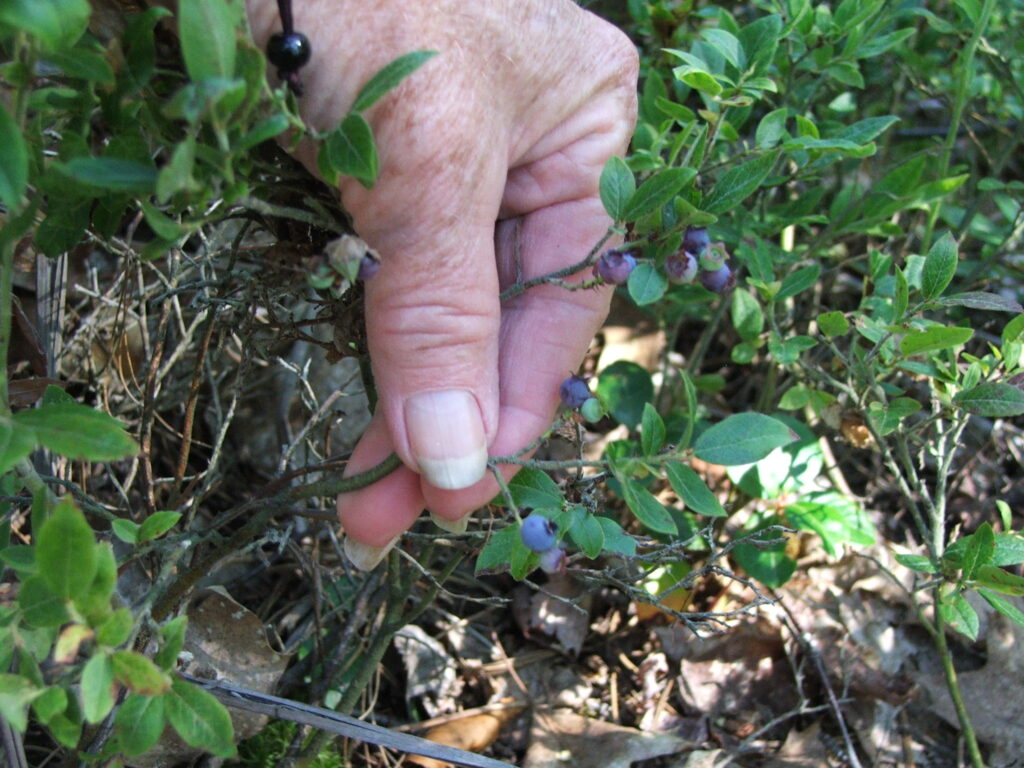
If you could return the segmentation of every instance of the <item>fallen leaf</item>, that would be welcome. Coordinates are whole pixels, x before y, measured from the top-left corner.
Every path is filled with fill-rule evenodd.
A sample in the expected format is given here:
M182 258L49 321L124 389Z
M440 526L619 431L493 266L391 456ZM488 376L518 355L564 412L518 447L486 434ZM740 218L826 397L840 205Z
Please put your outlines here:
M518 715L524 709L520 707L458 718L430 729L423 737L439 744L473 752L480 752L489 747L498 737L504 724ZM424 768L451 768L451 763L420 755L409 755L406 759L406 763L418 765Z
M406 692L407 701L418 699L429 716L434 717L440 714L452 712L457 709L457 700L463 688L463 682L454 659L439 641L429 635L421 627L411 624L403 627L395 634L393 642L402 659L407 673Z
M584 596L582 586L570 575L553 574L545 585L545 592L537 592L530 601L529 627L531 631L554 636L566 651L575 654L581 650L590 625L589 607L591 602L588 594ZM575 601L575 605L567 603L567 599Z
M978 739L994 748L988 762L993 765L1008 765L1024 753L1024 720L1020 717L1024 709L1024 627L989 609L988 630L985 639L988 658L983 668L958 674L962 697ZM950 724L959 727L959 722L946 686L943 672L935 655L931 654L922 655L922 667L918 682L930 694L933 710ZM1019 607L1024 601L1019 600L1015 602Z
M696 745L684 739L673 735L647 732L581 716L568 711L534 712L530 733L530 745L521 768L628 768L634 762L677 753Z

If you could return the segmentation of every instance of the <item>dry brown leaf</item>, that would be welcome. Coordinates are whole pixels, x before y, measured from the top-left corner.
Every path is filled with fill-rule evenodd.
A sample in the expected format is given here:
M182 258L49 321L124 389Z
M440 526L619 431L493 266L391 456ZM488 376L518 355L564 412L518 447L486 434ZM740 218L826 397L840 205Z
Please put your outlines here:
M994 751L990 758L990 765L1009 764L1024 753L1024 721L1021 717L1024 706L1024 628L989 608L988 631L985 638L988 660L982 669L958 673L962 696L978 739L990 745ZM950 724L960 726L945 683L945 677L933 653L922 656L922 670L918 681L932 698L932 709Z
M423 629L416 625L408 624L395 634L393 642L407 672L406 695L407 700L418 699L427 713L431 717L457 710L457 698L462 691L464 681L460 676L455 661L440 642L426 633Z
M829 765L829 752L823 740L820 727L820 722L815 722L803 731L799 731L795 728L790 731L782 747L774 758L766 764L765 768L818 768Z
M553 574L545 585L546 592L537 592L530 601L529 629L534 631L555 637L565 650L575 654L581 650L589 628L590 620L588 611L590 603L589 593L576 603L578 608L564 601L575 600L583 594L582 586L569 575Z
M426 739L442 745L473 752L481 752L492 744L499 736L503 725L521 712L523 708L510 709L458 718L430 729L425 735ZM424 768L451 768L451 763L420 755L409 755L406 759L406 763L418 765Z
M691 742L674 735L651 733L577 715L569 711L535 712L530 733L530 745L522 765L524 768L628 768L634 762L676 753L693 746Z

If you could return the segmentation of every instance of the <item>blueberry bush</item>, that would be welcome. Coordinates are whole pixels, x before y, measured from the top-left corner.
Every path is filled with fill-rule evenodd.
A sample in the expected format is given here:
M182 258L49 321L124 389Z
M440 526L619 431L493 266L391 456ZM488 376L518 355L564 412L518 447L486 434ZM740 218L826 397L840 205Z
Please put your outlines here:
M448 584L512 579L542 590L537 569L650 606L701 636L721 631L798 575L800 542L812 538L828 558L889 546L913 583L908 592L940 661L971 765L986 763L960 690L952 637L978 638L980 602L1024 625L1021 528L1024 383L1022 280L1024 88L1020 3L769 0L719 5L690 0L593 4L630 34L640 50L639 120L628 154L605 166L599 189L613 228L569 269L505 289L506 299L545 282L576 291L615 285L616 301L666 339L656 365L593 357L561 387L562 408L549 434L517 455L491 458L523 467L464 531L439 531L424 517L373 574L347 569L332 524L333 496L388 473L396 459L348 481L338 480L345 455L334 432L338 402L357 390L317 388L310 371L315 354L349 369L372 405L373 389L361 326L361 282L372 278L380 262L353 233L329 186L344 174L371 186L379 164L364 110L435 53L415 50L380 70L335 130L318 134L303 124L289 89L268 85L266 57L249 41L240 2L180 0L177 19L159 6L99 23L86 0L12 0L0 5L0 357L6 364L0 395L0 715L7 728L69 758L116 766L152 749L168 726L187 745L222 757L236 754L232 720L214 695L179 675L190 597L241 553L267 564L289 552L316 583L316 615L285 646L296 654L289 694L345 713L355 708L396 631L421 615ZM727 581L745 587L750 602L724 611L698 601L700 592ZM289 381L282 420L259 422L261 388L283 376ZM320 185L283 151L305 136L319 142ZM292 758L316 756L326 738L304 731L287 747ZM964 509L964 483L981 462L990 480ZM246 442L261 423L260 450L275 460L259 465Z

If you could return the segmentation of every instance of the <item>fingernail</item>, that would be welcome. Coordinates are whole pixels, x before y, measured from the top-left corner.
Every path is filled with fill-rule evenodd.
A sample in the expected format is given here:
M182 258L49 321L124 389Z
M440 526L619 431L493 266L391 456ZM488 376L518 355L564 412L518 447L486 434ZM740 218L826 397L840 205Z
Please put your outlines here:
M369 571L376 567L397 543L398 536L383 547L375 547L357 541L347 535L343 542L344 553L351 563L360 570Z
M467 530L469 517L471 515L466 515L456 520L449 520L436 515L431 512L430 517L433 522L437 527L450 533L457 534L463 533Z
M430 484L443 489L461 489L471 486L482 478L486 470L487 450L482 420L476 399L464 389L423 393L409 398L405 405L405 418L411 451L422 475Z

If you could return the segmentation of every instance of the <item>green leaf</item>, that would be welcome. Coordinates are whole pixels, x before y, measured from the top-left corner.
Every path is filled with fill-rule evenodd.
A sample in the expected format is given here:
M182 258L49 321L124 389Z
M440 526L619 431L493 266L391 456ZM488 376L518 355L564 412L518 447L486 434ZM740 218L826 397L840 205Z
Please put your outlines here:
M733 291L733 298L731 306L731 316L733 324L739 336L745 341L752 341L758 338L764 327L764 315L760 304L755 296L746 289L740 288Z
M613 156L606 163L602 171L599 184L600 197L605 210L614 221L619 222L624 220L624 214L628 203L636 190L635 180L632 172L626 163L621 157Z
M62 745L70 749L76 748L80 739L83 728L81 717L76 704L72 702L69 706L74 707L74 715L64 714L59 714L53 717L47 725L50 734Z
M16 730L23 733L27 727L27 709L32 701L43 694L43 690L39 689L29 680L23 676L11 674L0 674L0 716L5 720Z
M641 443L643 454L647 456L655 456L664 444L666 433L664 422L654 407L649 402L644 404L641 426Z
M1024 626L1024 613L1015 605L998 594L989 590L982 588L977 591L995 610L1020 625Z
M819 330L826 336L830 338L838 336L844 335L849 331L850 325L844 314L839 311L825 312L817 317L817 322Z
M88 614L108 608L116 586L117 578L117 564L110 542L102 542L96 545L96 573L85 594L75 600L75 605L79 612Z
M136 652L128 650L116 650L111 656L112 667L115 680L136 693L153 696L165 693L171 688L171 679L164 671L159 668L148 658Z
M1011 566L1024 563L1024 536L1014 533L1000 533L995 535L995 543L990 564L996 566ZM968 537L955 540L945 551L942 556L943 562L954 568L962 567Z
M774 298L779 301L792 297L812 287L817 282L820 275L820 266L816 263L797 270L785 276L779 290Z
M36 439L34 431L28 427L14 423L4 415L0 415L0 477L9 471L21 460L27 457L35 447Z
M66 691L58 686L50 686L43 691L41 695L32 702L32 708L37 718L45 725L57 715L62 713L67 709L68 699Z
M995 565L985 564L977 567L975 577L975 581L978 586L987 587L997 592L1017 596L1024 596L1024 578L1011 573Z
M157 170L153 165L132 160L114 157L90 157L75 157L61 166L64 173L79 181L102 189L137 194L149 194L155 192L157 180Z
M876 57L890 49L895 47L914 34L916 30L912 27L907 27L887 34L876 36L858 48L855 55L860 59Z
M138 542L143 543L160 537L172 528L182 517L181 513L173 511L157 511L145 519L138 530Z
M757 532L736 543L732 554L736 561L749 576L772 588L781 587L792 575L796 568L796 562L786 554L786 543L783 532L771 531L764 533ZM764 526L777 524L778 520L773 517L764 521ZM772 541L783 538L780 543L768 545L759 542Z
M44 577L40 573L24 579L18 593L18 604L23 612L25 622L31 626L43 628L48 627L57 627L67 622L69 618L65 602L50 589Z
M897 562L912 570L928 574L935 574L935 568L930 559L926 556L913 554L901 554L894 555Z
M1024 391L1010 384L1003 382L987 382L953 396L953 403L971 414L993 418L1004 418L1024 414Z
M653 264L644 262L637 265L630 274L627 283L627 288L631 297L638 306L644 306L660 300L668 288L667 280Z
M961 346L973 336L973 330L969 328L955 327L934 326L921 331L914 331L907 334L900 340L899 349L901 354L908 357L913 355Z
M906 313L909 301L909 285L904 270L897 267L895 270L895 284L893 300L892 321L894 323L900 322Z
M354 113L367 110L389 91L396 87L406 77L414 72L427 61L439 52L430 50L422 50L408 53L396 58L376 72L359 92L351 109Z
M885 406L878 402L872 402L869 407L869 416L876 430L881 436L885 436L895 431L906 417L921 410L921 404L911 398L900 397L893 400Z
M237 155L244 154L250 149L281 134L289 127L290 123L286 115L279 113L275 113L257 123L233 148L233 152Z
M694 443L694 452L697 457L709 463L729 466L757 462L777 447L788 444L798 438L796 433L780 421L759 413L744 413L732 415L703 432Z
M666 475L673 489L689 510L697 514L709 517L726 517L726 512L717 498L692 468L676 461L671 461L665 464Z
M727 212L740 203L756 190L767 177L780 153L776 150L764 154L727 171L718 181L702 207L705 211L717 215Z
M843 84L851 87L860 89L864 88L865 83L859 67L856 63L848 61L839 61L827 67L825 71L826 75Z
M683 187L692 182L696 175L696 168L669 168L653 175L644 182L629 199L622 216L623 220L634 220L661 207L671 200L681 191Z
M162 735L165 725L164 698L145 696L131 692L119 709L115 718L115 727L119 743L125 754L130 757L142 754L154 746Z
M24 193L28 178L28 154L24 140L17 124L4 106L0 103L0 201L11 209L17 207Z
M172 670L175 666L179 655L183 647L187 625L187 616L183 615L170 620L159 629L163 644L153 660L165 670Z
M194 81L210 78L233 78L235 69L236 45L236 27L239 22L242 4L238 3L230 4L222 0L178 0L178 25L182 54L189 77Z
M13 545L0 549L0 562L15 570L20 574L25 575L29 575L38 572L38 567L35 561L35 548L31 546L17 545Z
M624 499L630 509L639 521L651 531L668 534L675 534L679 531L676 523L663 504L656 499L649 491L628 477L618 477L623 493Z
M112 67L103 56L91 50L79 47L69 50L52 52L47 56L48 62L59 67L68 76L102 84L110 84L114 82L114 75Z
M635 555L637 550L637 541L627 534L618 523L609 518L603 517L596 518L602 529L604 537L604 550L627 555Z
M767 113L759 122L755 135L755 145L761 149L769 149L778 144L785 134L785 124L789 114L788 108L783 107Z
M96 630L96 642L101 645L116 647L126 642L130 635L135 621L129 608L123 607L110 614L99 626Z
M979 623L977 614L971 605L961 593L957 593L949 597L944 597L939 604L939 609L947 625L963 634L973 641L977 638Z
M962 578L966 581L972 580L980 567L991 563L995 549L995 538L993 529L989 523L985 522L972 534L968 537L962 565Z
M329 168L338 173L356 178L368 189L372 187L379 171L379 160L371 129L366 120L359 113L350 113L333 132L329 134L321 149L321 155L325 157Z
M958 253L955 239L948 232L934 243L925 259L922 276L922 294L925 299L932 299L938 297L945 289L954 277L958 262Z
M815 493L787 507L784 514L786 520L796 529L813 531L821 538L825 551L829 556L836 557L840 555L840 545L848 542L863 546L870 546L875 543L876 532L863 510L853 501L836 493Z
M40 572L50 589L61 599L75 599L87 593L97 569L97 555L93 532L82 513L69 501L65 500L58 505L39 531L36 544L36 557Z
M613 418L633 430L640 423L645 405L653 399L654 389L650 374L643 368L635 363L623 360L615 362L602 371L599 377L597 388L598 395Z
M711 27L703 29L700 35L714 48L735 68L742 69L745 65L747 59L739 40L731 33L721 28Z
M35 36L46 49L56 50L70 47L84 32L90 16L91 10L88 0L3 0L0 4L0 22Z
M86 721L93 725L103 720L113 707L113 667L109 656L102 653L96 653L86 664L82 672L80 691L83 715Z
M514 502L519 507L538 509L547 508L560 508L562 504L562 497L560 489L551 477L542 470L530 467L524 467L508 482L509 490ZM505 507L505 498L500 492L493 503Z
M117 518L111 522L111 530L118 539L129 544L135 544L138 540L139 525L133 521L123 518Z
M1024 306L1011 298L998 294L981 291L970 291L937 298L937 303L943 306L961 306L979 310L998 311L1012 313L1024 313Z
M690 65L682 65L673 70L675 77L686 85L696 90L707 94L713 98L722 93L723 87L716 77L704 70Z
M475 567L475 574L499 572L508 568L514 551L520 543L519 526L510 524L493 534L478 555Z
M577 545L581 548L588 558L594 559L600 555L604 548L605 542L604 529L598 519L593 514L583 513L569 530L569 534Z
M109 461L127 457L139 452L138 446L127 434L120 423L107 414L78 403L64 403L18 412L13 418L17 425L23 425L33 430L41 444L53 451L69 458L93 461Z
M170 693L166 695L165 705L168 719L183 740L189 745L207 750L220 757L232 757L235 753L233 739L234 735L231 719L226 709L212 694L181 679L174 679Z
M891 115L864 119L833 133L830 138L843 139L859 145L866 144L870 142L894 124L899 121L898 117Z

